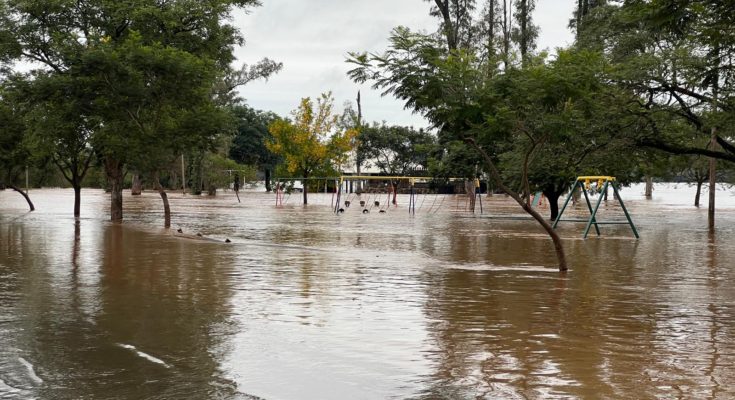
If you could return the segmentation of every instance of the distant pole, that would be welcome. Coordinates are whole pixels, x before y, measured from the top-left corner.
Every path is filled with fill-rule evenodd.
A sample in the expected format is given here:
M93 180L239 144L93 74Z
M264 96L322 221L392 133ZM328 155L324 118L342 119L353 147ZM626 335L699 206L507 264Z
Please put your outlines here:
M27 165L26 164L25 174L25 178L26 194L30 193L29 192L29 169Z
M714 232L715 226L715 207L716 185L717 181L716 176L716 160L713 158L709 158L709 194L708 217L708 226L710 232ZM717 144L716 135L716 129L714 126L712 129L711 145L711 149L715 150Z
M185 194L186 190L185 168L185 166L184 155L182 152L181 158L181 162L182 180L182 194Z
M708 225L710 233L714 233L715 229L715 206L716 184L716 159L710 156L709 163L709 197L708 220ZM712 110L717 114L718 106L719 82L720 76L718 72L716 72L713 87L713 95ZM718 146L717 139L717 127L712 125L711 132L711 137L710 150L716 151ZM720 55L720 47L718 42L715 47L715 53L717 57ZM720 63L718 58L717 66L719 69Z
M360 91L358 90L356 102L357 102L358 115L357 116L357 128L360 133L362 132L362 119L361 96ZM355 145L356 159L355 157L356 165L356 173L359 177L361 174L361 161L359 155L359 141L355 141ZM356 189L358 192L362 192L362 182L358 180Z

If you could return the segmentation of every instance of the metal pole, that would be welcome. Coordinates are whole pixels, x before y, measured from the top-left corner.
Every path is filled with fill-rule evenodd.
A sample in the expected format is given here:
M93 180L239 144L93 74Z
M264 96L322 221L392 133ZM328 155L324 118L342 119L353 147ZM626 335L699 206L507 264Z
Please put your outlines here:
M181 162L182 180L182 194L185 194L186 192L186 185L185 170L185 166L184 155L182 152L181 158Z
M573 196L574 192L575 189L576 191L577 186L581 184L578 180L575 180L575 182L571 189L569 194L566 199L563 206L556 219L552 227L552 229L556 229L557 226L561 219L564 212ZM581 190L584 190L583 186Z
M636 239L638 239L639 235L635 226L626 208L615 184L614 182L612 185L614 193L620 203L621 206L628 221Z
M582 192L584 195L588 209L591 215L590 222L593 222L595 226L596 232L598 236L600 235L600 231L595 219L596 210L594 211L593 211L589 197L587 192L585 188L583 186L582 188ZM600 203L598 200L598 208ZM587 233L584 236L586 239ZM586 232L587 232L587 228L585 232ZM601 195L600 200L602 197Z
M600 206L604 196L602 192L601 192L598 199L597 203L594 209L591 213L590 218L585 229L583 237L586 239L588 235L591 225L594 224L597 231L598 236L600 235L598 227L596 221L596 214ZM606 181L603 188L603 193L607 188L610 182ZM589 200L588 203L589 206ZM586 197L586 192L585 195Z
M409 204L408 209L410 215L412 213L413 197L413 187L411 187L409 199Z

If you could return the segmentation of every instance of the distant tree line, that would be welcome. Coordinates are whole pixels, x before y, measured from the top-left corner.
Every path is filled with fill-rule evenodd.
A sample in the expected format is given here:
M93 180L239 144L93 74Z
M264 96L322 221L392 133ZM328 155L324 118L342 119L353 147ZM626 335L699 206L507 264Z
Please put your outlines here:
M194 193L210 192L232 183L232 176L220 171L238 171L237 179L254 179L258 171L270 192L272 176L302 178L340 175L347 167L375 167L387 175L400 175L419 168L433 177L489 178L492 187L509 195L550 235L562 270L568 268L561 240L548 223L558 215L558 201L578 175L614 175L624 184L641 180L682 179L697 184L697 206L703 185L731 179L735 158L734 15L731 3L712 0L579 0L568 25L577 34L574 45L553 52L537 50L538 29L532 18L536 0L426 0L437 23L437 31L424 34L399 25L390 33L388 49L380 53L350 52L351 78L404 101L406 108L424 116L432 126L428 130L365 121L359 98L339 113L330 92L302 99L288 117L250 108L236 93L237 87L278 72L282 64L266 59L252 66L233 67L233 47L244 42L240 32L227 21L234 7L256 7L256 0L178 1L141 0L118 2L99 0L81 1L0 0L0 182L19 191L22 173L31 165L36 183L61 176L75 191L74 215L79 215L81 186L93 180L111 191L111 220L122 221L122 186L147 184L161 195L167 224L171 223L166 190L178 187L180 180ZM542 216L531 205L531 194L540 191L550 200L550 216ZM714 222L714 199L710 199L710 213ZM19 62L31 67L19 71Z

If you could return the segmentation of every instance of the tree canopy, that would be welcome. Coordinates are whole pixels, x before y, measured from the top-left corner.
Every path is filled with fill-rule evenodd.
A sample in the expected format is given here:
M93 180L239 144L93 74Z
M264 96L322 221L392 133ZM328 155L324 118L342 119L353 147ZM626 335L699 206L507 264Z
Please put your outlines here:
M357 132L353 130L337 130L338 117L333 110L333 99L331 93L324 93L317 99L316 104L309 98L303 98L299 106L293 113L293 121L285 120L276 120L268 127L273 138L265 145L270 151L283 157L288 172L292 174L298 174L297 177L308 179L315 170L330 171L340 171L345 164L355 136ZM307 205L307 185L304 183L303 201Z
M0 36L12 38L1 46L2 58L31 62L34 68L24 76L42 97L53 95L42 91L59 87L77 89L65 92L72 97L65 99L80 109L91 129L77 129L77 137L66 144L88 140L103 160L108 180L112 185L111 218L116 221L122 220L122 180L125 164L133 164L137 168L155 169L184 147L195 145L201 147L211 146L214 136L231 128L231 122L215 100L222 100L227 88L252 78L265 76L281 67L267 60L239 74L230 66L234 60L233 46L244 43L239 31L228 22L232 8L259 5L256 0L222 0L202 2L186 0L170 1L139 0L122 2L99 0L80 2L73 1L5 0L1 3ZM229 78L229 84L221 84Z

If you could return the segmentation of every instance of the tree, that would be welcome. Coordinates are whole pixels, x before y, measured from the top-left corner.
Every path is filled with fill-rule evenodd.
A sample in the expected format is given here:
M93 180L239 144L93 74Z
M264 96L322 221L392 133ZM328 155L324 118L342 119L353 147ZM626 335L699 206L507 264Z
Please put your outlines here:
M215 194L217 188L228 187L235 182L236 177L238 182L253 182L256 178L256 170L253 166L239 164L235 161L213 153L208 153L204 160L205 172L204 181L210 195Z
M710 157L710 189L715 188L715 159L735 161L734 123L735 97L733 58L735 54L735 33L730 29L735 22L731 3L712 0L697 1L687 0L661 0L657 1L631 1L578 12L584 22L578 28L579 45L600 49L614 66L607 78L613 83L630 91L631 103L637 103L639 108L627 110L640 118L640 128L634 139L640 145L675 154L701 155ZM710 190L709 228L714 229L714 190ZM680 129L682 121L689 129Z
M536 46L535 42L538 35L538 27L533 24L532 19L532 14L535 8L535 0L517 0L516 5L516 10L514 17L516 20L516 28L513 30L512 37L519 47L519 51L521 59L522 65L526 65Z
M11 43L3 43L1 50L24 61L32 61L37 68L29 74L44 73L56 77L68 77L83 87L79 92L87 99L91 99L89 116L100 122L90 142L102 159L111 189L111 220L122 221L122 188L125 165L130 162L132 154L145 154L147 149L160 149L156 142L160 127L170 132L183 120L182 116L204 112L202 119L212 122L215 95L223 86L218 84L224 77L236 75L229 66L233 60L233 46L243 42L236 28L226 22L233 7L257 6L257 0L173 1L138 0L129 2L92 1L78 2L51 2L36 0L3 0L0 7L4 11L0 23L0 37L12 37ZM274 71L272 63L263 62L264 69L248 69L245 78L268 75L266 70ZM195 140L204 146L211 137L211 129Z
M276 165L280 162L280 158L266 147L266 142L272 138L268 128L270 124L279 119L277 115L271 112L265 112L256 110L246 105L237 105L232 107L232 111L236 119L236 133L229 151L229 156L238 163L257 166L264 171L265 179L266 191L271 192L271 175Z
M337 130L337 117L333 112L333 99L330 93L325 93L318 98L315 106L313 101L309 98L302 99L298 109L293 112L293 122L286 120L276 120L268 127L273 138L266 143L266 147L272 152L283 157L287 170L291 173L300 174L300 178L308 179L314 171L318 169L333 168L338 171L345 162L356 132L352 130L341 131ZM308 204L307 191L308 186L305 181L303 195L303 204Z
M414 33L405 28L396 28L390 38L391 48L384 54L353 54L349 60L357 66L349 75L358 82L373 81L375 87L406 101L406 107L421 113L440 129L440 133L464 142L476 150L484 162L484 166L497 187L511 197L544 228L552 240L558 257L559 269L563 271L568 268L560 238L547 221L536 212L527 201L507 184L498 168L494 150L498 144L508 143L512 138L527 133L522 125L512 124L513 118L503 118L507 114L513 114L506 109L502 93L510 88L509 79L516 76L510 74L487 78L484 69L476 63L476 58L471 51L441 51L436 40L424 35ZM543 142L532 138L524 158L528 159L536 147ZM520 174L525 178L524 186L528 189L526 169Z
M29 106L29 141L33 147L37 157L48 157L58 169L74 190L73 215L79 218L81 209L81 193L82 183L89 170L94 154L90 141L95 131L101 123L90 113L90 99L83 94L84 89L75 78L67 75L56 75L39 71L34 76L19 79L18 84L22 87L24 102Z
M12 94L8 90L7 82L0 82L0 124L0 188L9 187L23 196L28 204L30 211L34 211L35 207L27 194L16 185L21 173L26 167L31 154L25 138L27 131L24 112L12 98Z
M382 173L392 176L405 176L417 169L428 169L428 155L432 152L435 145L435 137L422 129L416 130L411 127L389 126L382 124L373 124L372 126L364 127L358 136L360 159L373 163ZM393 203L396 204L396 181L390 181L393 189Z
M472 23L476 0L424 0L435 4L430 11L431 15L440 19L439 29L439 33L445 40L446 46L449 51L468 47L472 40L473 28Z

